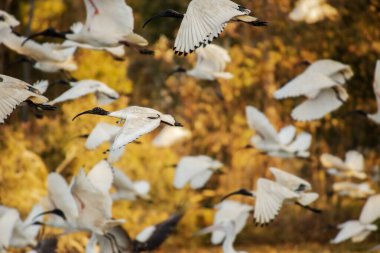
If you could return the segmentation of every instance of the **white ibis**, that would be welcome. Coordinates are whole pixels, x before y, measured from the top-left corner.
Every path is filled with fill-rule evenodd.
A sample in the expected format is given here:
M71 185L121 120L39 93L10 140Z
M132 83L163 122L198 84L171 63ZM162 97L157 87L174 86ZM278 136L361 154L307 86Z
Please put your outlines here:
M296 136L296 130L294 126L291 125L283 127L278 133L265 115L256 108L252 106L246 106L246 115L248 126L252 129L256 131L256 135L251 138L250 143L252 143L246 147L255 147L258 151L266 153L271 156L285 157L298 157L307 158L310 154L308 150L311 144L312 136L306 132L302 132Z
M0 24L2 23L6 24L10 27L12 28L16 27L20 24L19 20L18 20L12 15L2 10L0 10Z
M295 108L291 114L292 118L299 121L309 121L323 118L325 115L339 108L349 97L344 85L353 75L352 69L349 66L333 60L326 59L324 60L319 60L310 65L304 72L286 84L274 93L274 97L277 99L283 99L293 97L305 96L307 99Z
M356 183L345 181L343 182L337 182L333 184L333 190L340 196L354 198L366 198L374 194L375 194L375 192L367 182L361 183Z
M15 78L4 75L0 75L0 125L11 114L15 107L26 101L32 106L38 109L47 110L54 110L55 107L45 104L50 100L42 95L46 86L46 81L35 83L36 87L25 82Z
M34 220L33 219L36 215L43 211L42 206L37 203L32 209L25 220L21 220L19 213L16 209L5 207L7 206L0 206L0 228L1 232L0 237L0 251L4 248L12 247L15 248L23 248L29 246L36 246L37 244L36 237L39 231L40 227L33 225L33 222L42 220L42 216L38 219Z
M75 82L68 82L71 88L56 98L49 102L53 105L59 103L71 100L74 100L87 95L95 93L97 100L98 105L105 105L113 102L119 98L119 93L114 90L104 83L97 80L93 80L87 79L89 80L83 80Z
M235 225L235 235L239 234L245 226L248 218L251 212L253 212L254 208L253 206L230 200L225 200L214 207L218 210L215 213L213 225L217 225L224 221L233 221ZM211 242L215 245L223 242L226 236L226 232L217 230L212 232Z
M320 196L316 193L310 192L311 188L310 183L298 177L279 169L273 167L268 170L275 176L275 181L268 180L260 177L257 181L257 188L256 192L243 189L229 194L224 197L223 200L233 195L239 194L256 198L254 212L254 218L257 225L266 225L273 221L278 214L284 202L288 202L296 204L307 210L317 213L322 211L308 206L312 203Z
M105 161L101 161L95 165L87 175L86 175L82 168L75 176L70 186L66 182L62 176L56 173L50 173L48 177L48 188L49 198L54 209L40 214L40 215L53 214L62 218L61 220L46 221L44 224L50 226L59 227L74 231L86 231L105 236L111 241L114 240L107 234L108 230L115 226L123 224L125 220L112 218L112 200L109 191L113 181L113 172L111 166Z
M290 19L297 22L304 22L310 24L316 23L326 19L334 19L338 14L338 10L329 4L328 4L326 0L299 0L296 4L296 6L289 15Z
M175 178L173 183L174 187L178 189L182 189L189 182L191 189L198 189L202 188L206 184L213 174L215 172L219 171L223 165L222 163L209 157L204 155L198 156L186 156L181 159L176 168Z
M181 55L186 55L195 51L197 48L204 47L209 44L222 33L228 22L237 21L247 23L256 26L265 26L268 24L253 16L250 16L251 11L244 7L229 0L191 0L188 6L185 14L179 13L171 9L160 12L149 19L143 24L145 26L154 19L162 17L172 17L182 19L182 21L175 40L174 49L175 53Z
M356 243L364 241L372 232L377 231L378 227L373 223L380 218L380 195L374 195L376 196L369 197L362 210L360 215L359 220L350 220L337 226L341 230L337 235L330 243L337 244L350 239Z
M171 146L183 140L191 137L191 133L189 130L182 128L167 126L165 126L160 132L153 140L152 142L153 146L160 148L170 147Z
M86 11L86 21L83 28L79 33L73 33L72 31L64 32L58 32L50 28L42 32L31 35L26 41L40 35L55 37L70 40L82 44L87 44L92 47L102 49L116 47L121 45L140 48L148 45L148 41L133 31L134 27L134 20L132 8L126 4L124 0L114 0L110 1L96 0L84 0ZM140 52L145 53L152 54L152 52L147 50L140 50Z
M130 106L121 110L112 112L103 109L98 107L92 109L81 113L75 116L73 119L74 120L78 117L85 114L90 114L114 117L126 122L115 137L113 142L109 150L111 155L108 157L108 161L113 162L116 160L113 154L116 154L119 158L119 153L124 147L126 145L134 141L142 135L146 134L154 130L159 127L161 123L163 123L172 126L176 126L181 127L182 125L175 120L174 117L168 114L163 114L156 110L150 108L135 106Z
M128 232L120 226L112 228L109 232L114 239L118 248L122 252L132 252L136 253L148 251L153 251L160 247L166 240L174 231L177 225L183 216L183 213L176 213L164 221L155 225L146 228L136 236L136 239L134 240L129 236ZM88 242L86 248L86 253L105 253L114 252L113 246L108 239L103 236L93 234L91 238ZM96 245L99 244L99 249L97 252Z
M180 67L173 71L173 73L179 72L183 72L192 77L202 80L207 80L212 81L218 79L232 79L233 75L229 72L225 72L226 64L230 62L231 60L227 50L219 46L214 44L210 44L203 48L198 48L195 52L197 56L197 61L195 66L192 70L187 70L181 67Z
M236 238L237 233L235 232L236 230L236 225L234 221L232 220L225 220L221 222L208 227L201 230L196 233L198 235L206 234L209 233L219 231L225 234L225 239L222 245L223 251L225 253L248 253L244 251L236 251L233 245Z
M376 64L374 80L373 84L373 88L375 95L377 103L377 112L375 113L371 113L361 110L357 110L352 112L357 113L366 117L373 122L377 124L380 124L380 60L378 60Z
M116 192L112 194L112 198L114 201L119 200L131 200L133 201L139 198L144 199L149 199L150 183L144 180L133 181L124 173L120 169L113 168L114 172L114 180L113 185L116 190Z
M22 45L26 38L12 33L3 40L3 44L8 48L17 53L24 56L23 60L31 63L34 68L48 73L55 73L61 71L68 71L66 72L76 71L78 67L74 59L74 54L77 48L73 46L66 46L65 41L63 44L45 43L41 44L34 41L30 39L26 44Z
M362 154L354 150L351 150L346 153L344 161L338 157L326 153L321 155L320 159L323 166L329 169L326 171L331 175L338 177L344 178L351 177L364 180L368 177L364 171L364 158Z

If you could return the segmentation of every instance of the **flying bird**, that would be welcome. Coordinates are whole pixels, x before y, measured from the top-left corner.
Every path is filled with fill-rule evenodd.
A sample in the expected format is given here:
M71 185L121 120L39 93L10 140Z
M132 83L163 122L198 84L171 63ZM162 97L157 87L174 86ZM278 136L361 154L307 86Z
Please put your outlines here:
M218 79L232 79L233 75L229 72L225 72L226 64L232 61L229 55L227 50L219 46L214 44L210 44L203 48L198 48L195 52L197 56L197 60L196 64L193 69L187 70L181 67L176 69L171 73L185 73L190 76L196 78L200 80L207 80L212 81Z
M42 220L42 216L38 219L34 220L36 215L43 211L42 206L38 204L36 204L28 215L25 220L21 220L19 212L15 209L4 206L0 206L0 249L5 248L11 247L16 248L24 248L28 246L36 246L37 244L36 237L41 227L33 225L33 222Z
M353 76L353 72L350 66L328 59L319 60L310 65L304 72L286 84L274 93L274 97L277 99L283 99L293 97L305 96L307 99L295 108L291 114L292 118L299 121L308 121L321 119L327 114L339 108L349 97L347 92L343 85Z
M251 212L253 212L254 208L253 206L230 200L226 200L215 206L217 211L214 216L214 220L213 225L217 225L225 221L233 221L235 225L235 235L239 234L244 228L247 222L247 220ZM226 234L224 231L216 230L212 232L211 242L215 245L222 243L226 238Z
M133 181L124 173L120 169L113 168L114 172L114 180L113 185L116 190L111 196L114 201L119 200L131 200L133 201L139 198L142 199L149 199L150 184L148 181L142 180L137 181Z
M299 0L296 4L296 6L289 15L290 19L297 22L304 22L310 24L316 23L322 21L326 19L334 19L337 17L338 13L337 9L332 6L328 4L326 0Z
M351 150L346 153L344 161L338 157L326 153L321 155L320 159L323 166L328 168L327 173L334 176L342 178L346 178L351 177L363 180L368 177L364 171L364 158L362 154L354 150Z
M183 216L182 212L173 215L166 220L162 222L152 226L146 228L136 236L136 239L134 240L130 237L127 231L120 226L112 228L109 232L114 239L118 247L116 252L125 253L129 253L131 252L136 253L148 251L153 251L160 247L173 232L179 222ZM114 246L113 246L108 239L103 236L93 234L91 238L88 242L86 246L86 253L106 253L115 252ZM96 245L99 244L99 251L96 250Z
M10 115L15 108L23 102L26 102L33 107L38 109L47 110L55 110L55 107L47 104L49 99L42 95L46 91L47 85L47 81L38 82L33 85L27 83L18 79L8 76L4 75L0 75L0 125Z
M75 175L70 186L66 182L62 176L56 173L50 173L48 177L48 190L50 203L55 209L44 212L38 216L52 214L61 219L48 220L42 224L55 227L63 228L69 231L86 231L94 233L98 235L104 236L114 243L112 236L107 233L113 227L123 224L125 220L112 218L112 200L109 192L114 178L113 171L109 163L103 160L94 166L86 176L83 168Z
M350 220L342 224L338 225L339 232L335 238L330 243L337 244L350 239L355 243L363 242L372 232L377 231L378 227L373 223L380 218L380 195L374 195L376 196L369 197L362 210L360 215L359 220Z
M263 152L271 156L286 157L284 158L295 157L307 158L310 154L308 150L311 144L312 136L306 132L302 132L296 136L296 130L294 126L291 125L283 127L278 133L265 115L256 108L252 106L246 106L246 115L248 126L252 129L256 131L256 135L253 136L250 141L250 145L246 146L249 148L254 146L258 151Z
M361 110L357 110L350 113L357 113L366 117L373 122L377 124L380 124L380 60L378 60L376 64L374 81L373 84L373 88L375 95L377 103L377 112L375 113L371 113Z
M225 253L248 253L244 251L236 251L233 245L236 238L237 233L236 232L236 225L234 221L232 220L225 220L221 222L208 227L201 230L196 233L196 235L201 235L209 233L220 232L224 233L225 235L225 239L222 245L223 251Z
M171 9L162 11L150 18L144 23L144 27L154 19L162 17L171 17L179 19L182 19L182 21L175 40L174 49L175 53L181 55L186 55L193 52L198 48L207 46L209 44L222 33L228 22L237 21L247 23L256 26L266 26L268 22L261 21L256 17L250 16L251 10L244 7L229 0L191 0L188 6L185 14L183 14Z
M71 88L56 98L48 103L53 105L59 103L66 102L64 101L74 100L87 95L95 93L97 100L98 105L105 105L113 102L119 98L119 93L111 88L106 84L102 82L96 80L92 80L88 79L89 80L84 80L73 82L68 82Z
M322 212L309 206L312 203L320 196L317 193L311 192L311 187L310 183L300 178L282 170L273 167L268 170L275 176L275 181L268 180L260 177L257 181L257 188L256 192L243 189L229 194L224 197L223 200L233 195L239 194L256 198L254 212L254 218L257 225L266 225L272 222L279 213L285 201L296 204L307 210L317 213Z
M191 189L198 189L202 188L206 184L213 174L215 172L219 171L223 165L222 163L209 157L204 155L198 156L186 156L181 159L177 166L173 184L176 189L182 189L189 182Z
M109 162L115 162L116 158L112 155L120 156L119 152L123 150L124 146L134 141L142 135L146 134L154 130L159 127L161 123L168 124L166 125L181 127L182 125L175 120L174 117L168 114L163 114L156 110L150 108L135 106L130 106L118 111L110 112L98 107L92 109L81 113L75 116L73 119L74 120L78 117L85 114L90 114L114 117L126 122L125 123L115 137L113 142L109 150L111 156L107 157Z
M333 184L333 190L340 196L346 197L345 196L356 199L359 198L366 198L376 193L375 192L370 186L368 182L360 183L356 183L345 181L343 182L337 182Z
M171 146L183 140L191 137L191 133L189 130L182 128L167 126L165 126L160 132L153 140L152 142L153 146L160 148L170 147Z
M141 47L145 47L149 44L147 40L133 31L134 27L134 20L132 8L126 4L124 0L114 0L110 1L96 0L84 0L86 11L86 21L83 28L77 33L72 32L74 31L59 32L51 28L49 28L44 31L29 36L25 42L40 35L48 36L57 38L61 38L82 44L86 44L92 47L101 49L123 46L138 48L141 54L152 54L152 51L141 49Z
M73 46L66 47L64 42L63 44L47 43L40 44L30 39L26 44L22 45L26 38L12 33L3 40L3 44L8 48L23 56L22 60L31 63L34 68L48 73L69 72L76 71L78 67L74 59L74 54L77 48Z

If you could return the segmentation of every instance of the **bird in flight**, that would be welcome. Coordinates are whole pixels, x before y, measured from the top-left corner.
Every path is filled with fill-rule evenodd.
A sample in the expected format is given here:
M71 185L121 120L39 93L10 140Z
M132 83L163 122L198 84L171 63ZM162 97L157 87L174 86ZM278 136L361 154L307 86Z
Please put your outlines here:
M259 20L258 18L250 15L251 11L244 7L229 0L191 0L188 6L186 13L183 14L171 9L163 11L151 17L144 23L144 27L153 20L162 17L171 17L179 19L182 19L182 21L175 40L174 49L175 53L179 55L186 55L193 52L198 48L207 46L209 44L223 32L228 22L237 21L247 23L256 26L266 26L267 22Z
M313 63L302 73L274 93L274 97L277 99L283 99L293 97L305 96L307 99L295 108L291 114L292 118L298 121L308 121L321 119L327 114L339 108L349 97L347 92L344 86L349 79L354 75L351 67L342 63L328 59L320 60Z
M251 191L243 189L233 192L225 196L222 200L224 200L229 197L238 194L255 198L254 218L257 225L266 225L272 222L279 213L285 201L286 202L293 203L302 207L307 210L317 213L322 212L319 210L308 206L315 201L319 196L316 192L307 192L311 190L310 183L300 178L282 170L273 167L268 170L275 176L275 181L268 180L260 177L257 181L257 191Z

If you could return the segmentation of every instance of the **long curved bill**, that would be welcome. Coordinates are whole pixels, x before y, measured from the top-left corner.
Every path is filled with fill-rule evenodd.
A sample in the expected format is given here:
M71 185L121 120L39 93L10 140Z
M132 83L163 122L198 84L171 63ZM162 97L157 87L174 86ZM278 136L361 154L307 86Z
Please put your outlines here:
M91 111L93 110L87 110L89 111L85 111L76 115L72 120L73 121L77 118L83 115L88 114L95 114Z
M223 201L228 198L234 195L236 195L251 196L252 198L253 194L251 192L245 189L240 189L240 190L230 193L225 196L220 200Z
M40 36L46 36L56 38L60 38L65 39L65 33L60 33L51 28L49 28L45 30L37 33L35 33L29 36L22 42L21 46L24 46L26 42L28 42L30 40Z
M64 219L65 221L66 219L65 214L59 209L55 209L53 210L44 212L37 215L32 219L33 221L40 217L45 215L52 214L56 215ZM38 224L37 222L36 224Z
M145 28L145 26L153 20L158 18L165 17L170 17L174 18L181 19L184 17L184 14L182 14L174 10L170 9L162 11L148 19L143 25L143 28Z

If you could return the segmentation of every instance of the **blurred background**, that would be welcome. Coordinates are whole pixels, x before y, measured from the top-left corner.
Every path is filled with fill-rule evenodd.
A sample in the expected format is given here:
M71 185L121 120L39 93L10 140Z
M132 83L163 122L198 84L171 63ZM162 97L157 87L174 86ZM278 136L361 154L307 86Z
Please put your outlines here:
M255 227L252 220L237 240L237 247L252 252L344 252L364 251L380 241L380 232L374 232L365 243L330 246L329 241L338 231L333 227L346 220L358 217L365 200L344 199L332 194L332 180L320 164L319 156L326 152L344 157L346 150L354 149L364 153L366 171L376 179L377 167L380 163L380 128L359 116L343 117L345 113L357 109L376 111L376 102L372 88L373 77L376 60L380 58L380 0L349 1L345 0L329 0L339 13L336 19L312 24L292 22L287 16L295 4L293 0L237 0L239 4L251 9L256 16L269 22L269 27L255 27L232 23L215 43L227 48L233 60L226 69L234 74L234 79L220 82L225 102L216 97L214 83L200 81L181 75L167 76L177 66L192 66L196 56L176 57L171 49L179 22L173 19L158 20L142 30L142 22L158 11L169 8L185 11L188 0L151 1L147 0L128 0L128 4L134 9L135 31L147 38L156 53L154 57L141 55L128 48L126 61L116 61L106 53L80 49L76 55L79 69L71 74L78 79L96 79L102 81L124 95L106 109L115 110L131 105L147 106L174 115L184 126L192 131L192 138L173 147L161 149L152 146L151 141L158 131L141 138L142 145L129 144L125 154L115 166L126 172L134 179L146 179L151 182L153 203L119 201L114 204L114 217L127 219L125 227L133 236L144 227L165 219L180 205L185 205L187 212L176 233L162 248L162 252L211 252L220 252L219 247L211 247L208 236L194 237L193 232L212 223L215 205L225 193L244 187L254 189L257 177L270 177L267 167L275 166L294 173L310 181L321 197L315 205L325 211L319 216L296 207L285 207L274 223L265 228ZM69 180L82 166L87 170L105 157L106 144L94 151L87 151L79 135L88 134L98 121L108 121L95 116L82 117L74 122L70 120L78 113L96 106L95 96L87 97L60 105L58 111L45 113L43 119L37 119L27 107L17 109L0 129L0 204L18 208L24 216L37 201L46 194L46 178L49 172L58 171ZM277 128L294 123L289 115L297 100L276 101L272 97L275 90L304 70L305 66L299 63L306 60L311 62L322 58L330 58L350 65L356 74L347 84L350 100L337 111L319 121L308 123L295 123L298 129L310 132L313 136L310 159L283 159L259 155L254 151L244 149L253 133L248 127L245 118L245 105L252 105L264 112ZM73 22L85 20L83 1L57 0L1 0L0 7L16 16L23 24L17 28L18 33L25 34L52 26L66 31ZM175 190L172 185L174 170L169 166L177 163L183 155L210 155L225 164L226 175L214 175L204 190ZM59 75L51 75L34 70L27 64L16 63L18 55L0 45L0 72L30 82L45 79L52 81L62 79ZM59 252L82 252L86 237L82 235L69 235L60 240ZM52 85L46 96L54 99L67 88L61 85ZM374 189L379 190L379 181L375 180L370 182ZM252 203L249 199L241 198L241 202ZM55 233L50 228L44 233Z

